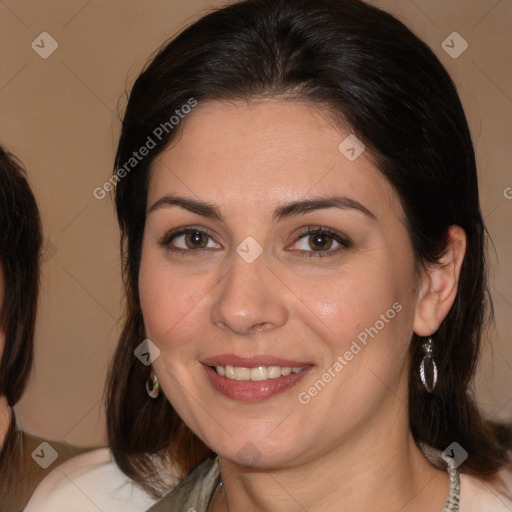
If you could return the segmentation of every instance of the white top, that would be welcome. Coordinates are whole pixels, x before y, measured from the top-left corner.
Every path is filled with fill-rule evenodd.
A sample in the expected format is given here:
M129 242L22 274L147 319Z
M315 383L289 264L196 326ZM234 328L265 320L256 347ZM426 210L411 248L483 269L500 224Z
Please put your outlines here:
M73 458L59 466L42 481L23 512L99 512L144 512L157 501L134 484L117 466L113 460L110 452L106 447ZM512 475L512 471L502 470L501 473L510 495L508 499L477 478L464 474L460 474L460 512L512 512Z
M47 476L37 488L23 512L26 512L93 512L144 512L157 501L131 481L118 467L113 460L109 448L102 448L75 457L60 465Z
M460 512L512 512L512 471L502 469L500 472L506 486L508 497L505 497L492 487L475 477L465 474L460 474Z

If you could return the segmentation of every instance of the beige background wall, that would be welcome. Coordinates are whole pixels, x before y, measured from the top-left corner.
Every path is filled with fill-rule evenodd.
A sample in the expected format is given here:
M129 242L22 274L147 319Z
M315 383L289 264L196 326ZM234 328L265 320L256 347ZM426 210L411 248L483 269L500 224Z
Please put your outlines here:
M21 158L27 168L42 212L48 242L37 332L35 370L26 394L16 410L25 429L48 438L63 439L82 445L104 442L103 386L107 365L117 340L121 310L117 228L110 199L98 200L93 197L94 188L103 184L110 174L120 123L116 112L125 106L124 89L129 88L149 56L162 42L208 9L221 4L197 0L66 0L0 0L0 141ZM493 359L488 352L478 376L478 396L484 408L493 416L512 417L511 371L512 367L512 240L510 227L512 218L512 122L511 24L512 2L508 0L377 0L371 2L396 14L435 50L457 83L472 126L480 166L482 206L496 250L491 259L496 265L492 279L497 323ZM455 60L442 49L441 43L455 30L470 44L467 50ZM30 46L42 32L47 32L58 42L58 49L45 60ZM46 35L45 40L43 52L51 47Z

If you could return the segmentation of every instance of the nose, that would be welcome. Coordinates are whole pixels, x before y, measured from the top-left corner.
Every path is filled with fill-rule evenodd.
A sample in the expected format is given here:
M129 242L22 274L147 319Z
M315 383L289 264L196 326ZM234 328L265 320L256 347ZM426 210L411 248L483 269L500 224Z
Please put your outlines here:
M268 331L286 324L289 313L287 305L286 291L266 263L263 255L253 262L248 263L235 254L232 267L216 288L216 295L212 303L211 312L212 322L219 327L240 335L256 334Z

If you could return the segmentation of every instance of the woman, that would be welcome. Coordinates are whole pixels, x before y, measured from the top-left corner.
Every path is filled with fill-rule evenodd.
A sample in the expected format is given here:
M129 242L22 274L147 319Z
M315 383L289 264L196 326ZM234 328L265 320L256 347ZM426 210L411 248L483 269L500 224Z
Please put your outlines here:
M37 485L55 466L82 451L67 444L50 441L47 445L45 440L22 431L17 425L13 407L19 400L27 384L33 357L33 343L39 284L39 269L42 240L42 232L39 214L36 202L19 161L0 146L0 512L19 512L24 508Z
M474 372L488 304L484 255L484 228L479 207L476 166L469 129L454 85L435 55L394 17L356 0L245 0L203 17L164 47L135 82L126 111L116 158L116 205L121 231L128 314L112 368L108 390L108 428L112 454L121 471L157 501L150 510L244 511L391 510L423 512L454 511L503 511L511 509L508 432L484 420L468 391Z

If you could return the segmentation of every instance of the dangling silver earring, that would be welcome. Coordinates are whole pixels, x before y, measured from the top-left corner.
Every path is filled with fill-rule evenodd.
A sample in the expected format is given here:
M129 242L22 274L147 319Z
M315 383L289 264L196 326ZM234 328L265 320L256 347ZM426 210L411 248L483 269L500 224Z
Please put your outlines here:
M420 375L422 383L425 388L427 392L431 393L434 389L436 385L437 381L437 367L434 359L432 355L433 353L433 343L432 338L428 338L423 344L422 347L424 352L424 356L421 362L420 369ZM430 386L427 382L425 374L425 362L430 363L432 370L432 383Z
M150 374L150 375L146 382L146 391L149 396L154 399L157 398L160 392L160 385L156 374L152 368Z

